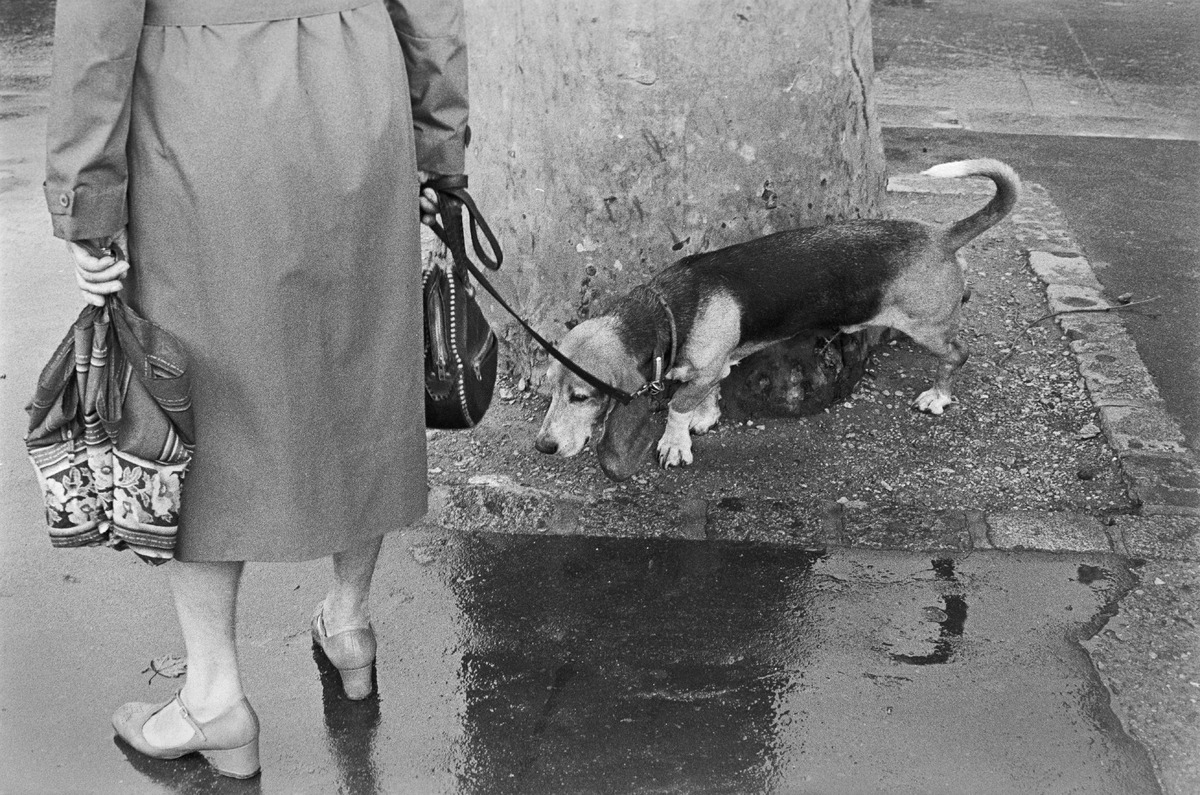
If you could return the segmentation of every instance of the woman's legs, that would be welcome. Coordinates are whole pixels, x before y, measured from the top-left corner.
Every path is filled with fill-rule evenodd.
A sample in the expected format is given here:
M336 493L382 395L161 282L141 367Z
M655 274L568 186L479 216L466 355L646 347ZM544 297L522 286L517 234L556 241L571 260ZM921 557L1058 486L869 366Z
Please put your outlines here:
M313 620L312 629L314 639L326 657L339 671L345 695L354 701L368 697L374 689L373 670L377 646L369 615L369 591L383 537L377 537L333 556L334 582Z
M238 667L235 632L237 595L244 564L240 562L176 562L169 563L172 591L187 652L187 678L181 697L196 721L203 723L215 718L242 699L244 695ZM323 604L324 625L329 635L352 629L366 628L369 624L369 592L382 541L382 536L333 556L334 582ZM173 703L149 719L142 730L146 739L154 747L171 747L187 741L194 732Z
M347 630L367 628L370 622L369 605L369 596L373 575L383 540L381 535L333 556L333 583L323 603L323 620L327 635L333 635Z
M240 562L175 562L169 564L172 591L187 652L187 677L181 697L196 721L203 723L216 717L244 698L237 659L235 629L237 593L244 564ZM146 722L143 732L149 744L160 747L178 745L192 736L193 731L173 703Z

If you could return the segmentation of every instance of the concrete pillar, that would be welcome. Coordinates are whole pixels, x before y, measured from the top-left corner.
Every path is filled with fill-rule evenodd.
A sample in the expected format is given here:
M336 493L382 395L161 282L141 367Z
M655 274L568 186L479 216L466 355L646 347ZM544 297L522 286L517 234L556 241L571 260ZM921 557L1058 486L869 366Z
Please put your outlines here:
M508 258L498 282L512 301L552 340L570 325L599 313L614 298L675 259L787 228L842 218L877 216L885 181L881 139L871 93L872 57L868 0L608 0L467 0L473 140L468 161L474 193L503 241ZM513 370L521 374L538 373L545 357L497 311Z

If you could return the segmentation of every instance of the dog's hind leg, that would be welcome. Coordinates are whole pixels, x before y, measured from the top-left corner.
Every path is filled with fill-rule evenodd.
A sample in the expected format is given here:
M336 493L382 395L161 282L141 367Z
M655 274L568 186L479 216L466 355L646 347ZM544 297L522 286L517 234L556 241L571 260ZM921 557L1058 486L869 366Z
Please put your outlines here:
M920 411L936 415L941 415L946 407L957 402L952 393L955 374L969 358L969 353L965 345L956 338L956 328L921 334L909 334L914 340L939 358L938 374L934 386L921 394L913 401L912 406Z

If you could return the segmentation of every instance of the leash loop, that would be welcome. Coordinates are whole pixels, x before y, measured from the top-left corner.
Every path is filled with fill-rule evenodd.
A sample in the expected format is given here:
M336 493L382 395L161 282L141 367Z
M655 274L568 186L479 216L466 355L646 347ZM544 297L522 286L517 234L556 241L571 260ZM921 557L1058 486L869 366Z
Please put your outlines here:
M472 243L476 256L489 270L498 270L503 262L503 253L498 240L478 209L472 197L467 191L468 179L465 174L437 176L421 184L421 188L432 188L439 196L439 209L449 209L451 216L456 215L455 210L465 207L469 218ZM457 225L450 223L447 217L447 229L435 221L431 226L436 235L450 247L457 261L458 253L447 239L447 234L452 234L461 240L461 224L455 233L450 233L448 227ZM488 243L490 253L484 250L479 237L481 231ZM465 243L460 242L459 246L465 260Z

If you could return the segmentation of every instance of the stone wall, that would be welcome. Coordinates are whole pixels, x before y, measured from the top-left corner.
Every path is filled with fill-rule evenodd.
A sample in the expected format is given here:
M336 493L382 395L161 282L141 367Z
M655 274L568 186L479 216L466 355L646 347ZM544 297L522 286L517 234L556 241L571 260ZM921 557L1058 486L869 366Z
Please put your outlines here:
M552 340L578 321L601 313L611 300L674 259L791 227L841 218L877 216L885 182L882 146L871 90L872 56L868 0L785 0L778 2L711 0L613 0L599 3L565 0L468 0L473 141L467 158L473 192L504 244L507 258L497 286ZM519 374L540 374L543 355L499 309L489 312L506 342L507 365Z

